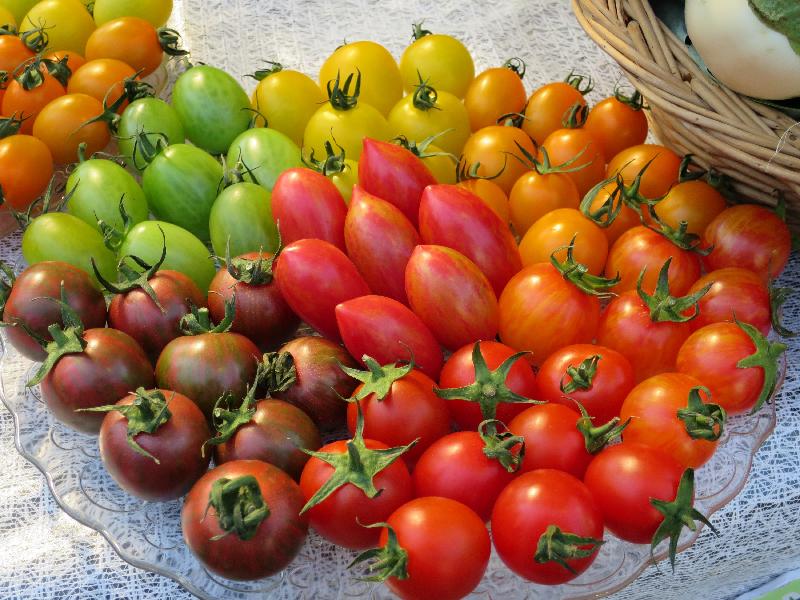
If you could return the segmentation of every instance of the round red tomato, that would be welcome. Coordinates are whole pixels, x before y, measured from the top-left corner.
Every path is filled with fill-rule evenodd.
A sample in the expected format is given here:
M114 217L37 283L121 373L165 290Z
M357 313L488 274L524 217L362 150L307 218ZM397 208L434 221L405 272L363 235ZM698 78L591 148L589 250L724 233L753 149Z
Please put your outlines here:
M727 267L708 273L696 281L690 289L689 294L695 293L709 285L710 289L699 301L699 315L691 321L691 329L694 331L712 323L738 320L754 325L764 336L769 333L771 325L770 295L762 278L751 270L735 267Z

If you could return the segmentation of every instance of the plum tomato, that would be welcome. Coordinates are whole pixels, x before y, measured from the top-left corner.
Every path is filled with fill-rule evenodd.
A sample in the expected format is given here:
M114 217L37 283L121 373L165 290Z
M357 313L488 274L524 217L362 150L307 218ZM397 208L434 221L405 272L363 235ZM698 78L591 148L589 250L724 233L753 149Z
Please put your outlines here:
M78 161L79 156L78 151L81 144L86 144L85 155L90 156L102 150L109 144L111 137L107 125L102 122L86 123L102 114L104 110L101 102L93 97L85 94L66 94L52 101L43 108L36 118L33 125L33 135L43 141L48 147L56 164L64 165Z
M270 192L257 184L243 181L231 185L225 188L214 201L209 214L209 231L212 248L218 257L225 255L229 251L234 256L262 250L269 252L276 252L280 240L277 226L273 218Z

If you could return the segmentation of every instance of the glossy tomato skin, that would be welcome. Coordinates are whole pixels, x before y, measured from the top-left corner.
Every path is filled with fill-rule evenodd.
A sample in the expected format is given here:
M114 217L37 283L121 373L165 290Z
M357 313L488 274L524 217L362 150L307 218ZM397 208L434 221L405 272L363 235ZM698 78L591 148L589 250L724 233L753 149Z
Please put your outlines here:
M155 27L161 27L165 25L171 13L173 6L173 0L96 0L94 8L94 18L97 25L102 25L114 19L126 16L135 16L145 19Z
M113 105L124 96L124 84L125 80L136 77L136 70L125 62L111 58L101 58L89 61L74 71L68 82L67 92L71 94L81 93L90 96L107 105ZM120 114L127 105L127 100L117 110Z
M597 556L596 552L586 558L567 560L574 573L554 562L539 563L533 559L539 539L550 525L556 525L564 532L600 540L603 536L603 518L589 491L583 483L567 473L548 469L542 469L521 475L505 488L496 501L491 520L491 526L495 548L503 562L517 574L536 583L552 585L569 581L587 569Z
M118 125L118 145L120 154L126 158L136 169L141 170L145 165L139 156L134 157L134 150L136 146L135 136L140 132L145 132L148 140L154 144L161 135L165 136L169 144L185 143L185 134L183 126L177 114L170 104L159 98L141 98L131 103L123 113Z
M698 279L688 292L692 294L711 284L711 288L699 301L699 315L690 322L691 329L695 331L712 323L735 320L734 318L754 326L764 335L768 335L771 327L771 313L769 292L762 278L751 270L735 267L729 267L713 271Z
M110 303L108 320L110 326L126 333L135 339L142 347L150 359L155 363L164 347L174 339L181 336L179 324L183 316L189 312L191 304L199 308L205 305L204 295L189 277L177 271L159 270L148 282L158 299L161 308L140 288L121 294L116 294Z
M251 98L252 107L264 117L256 116L255 122L258 127L268 127L279 131L287 136L298 146L302 146L305 127L311 117L327 98L316 82L305 74L291 69L283 69L269 75L259 83Z
M55 163L64 165L78 161L78 148L81 143L87 143L85 154L89 156L104 149L110 141L110 134L105 123L97 122L87 125L87 121L93 119L103 113L102 103L91 96L79 94L67 94L52 101L41 110L33 124L33 135L43 141L49 148Z
M411 501L401 507L391 515L387 522L395 531L399 545L408 552L408 579L390 578L386 581L387 587L402 600L457 600L467 596L477 587L487 568L491 550L491 543L485 526L474 512L459 502L442 497L423 497ZM380 545L386 545L389 535L385 529L381 534Z
M485 445L477 431L463 431L448 434L436 441L421 456L413 472L414 490L417 497L431 496L448 498L459 502L470 508L485 522L489 521L494 504L501 491L517 476L517 472L510 472L497 460L488 458L484 452Z
M586 294L569 282L550 263L540 263L525 268L511 279L499 299L500 323L500 340L517 350L533 352L530 358L534 364L539 365L557 349L566 345L591 342L595 336L600 318L600 304L597 297Z
M399 64L405 90L412 95L419 82L420 73L436 90L444 90L453 94L459 98L463 98L474 76L474 64L471 54L461 41L449 35L430 33L416 39L404 51Z
M627 358L633 368L635 381L640 382L654 375L673 370L678 351L691 332L690 323L654 322L650 317L650 310L641 299L636 291L628 291L615 298L603 311L597 332L597 343L615 350Z
M242 167L246 166L244 179L260 185L268 190L272 191L279 176L286 170L302 166L300 147L286 135L276 129L257 127L246 130L233 141L227 155L227 163L232 166L241 163Z
M71 50L83 55L86 42L90 34L95 28L95 24L90 13L85 8L84 3L73 0L44 0L33 5L19 24L20 34L34 29L44 22L47 26L48 38L47 49L52 50L62 49Z
M466 179L455 184L471 192L480 198L505 223L510 222L510 210L508 198L506 194L497 184L490 180L486 179Z
M607 173L609 177L620 173L627 184L631 184L648 162L652 162L642 178L639 192L648 199L655 199L667 194L672 186L678 183L681 161L681 157L664 146L648 144L642 144L628 148L613 156L608 157Z
M586 107L586 101L581 92L571 85L565 82L554 82L542 86L533 92L527 102L522 128L538 145L542 145L548 136L555 131L564 127L564 120L572 106L578 104Z
M594 425L598 426L606 423L619 415L619 411L625 398L635 384L634 371L629 361L620 353L608 347L589 344L576 344L559 349L549 356L542 364L538 373L539 399L564 405L572 409L576 406L574 401L579 401L592 418ZM578 367L586 360L596 355L601 357L599 361L589 389L576 389L566 395L561 389L562 381L567 385L572 379L566 374L569 367Z
M582 198L591 188L604 179L606 158L600 145L591 133L584 129L559 129L550 134L544 141L543 146L549 154L552 164L557 165L563 164L578 157L571 165L571 167L583 167L579 170L567 173L575 184Z
M412 369L409 373L392 384L388 394L381 400L374 393L359 401L364 418L364 435L372 439L377 439L393 447L407 445L415 440L419 439L416 445L402 455L410 470L422 454L433 443L450 432L450 415L447 409L446 402L434 393L435 382L418 369ZM347 407L347 425L351 436L356 432L358 405L350 402ZM355 389L354 395L358 393L364 384Z
M714 403L720 405L730 414L741 414L751 410L756 403L764 385L764 371L761 367L737 368L737 362L757 352L755 345L749 336L736 323L722 322L708 325L697 330L684 342L677 355L676 366L677 371L697 378L709 389Z
M48 301L43 298L61 299L61 282L63 281L67 304L76 311L85 327L89 329L102 328L106 321L106 304L103 295L94 285L86 272L69 264L54 261L38 263L29 267L18 276L6 302L2 317L6 323L24 322L31 330L48 341L52 340L47 328L54 323L62 325L61 310L56 302ZM4 329L8 340L20 354L33 361L42 361L46 356L44 349L20 327L8 327Z
M297 485L290 477L274 466L260 461L248 460L236 460L220 466L206 473L192 488L185 500L181 515L181 522L184 539L194 554L207 569L220 576L237 580L255 580L278 573L291 563L300 550L307 536L308 520L306 516L298 514L304 501ZM269 516L260 523L253 538L246 540L240 539L235 532L218 539L213 539L226 533L219 525L218 517L214 508L209 508L209 498L214 482L220 479L235 479L242 476L251 476L255 478L264 502L269 509Z
M365 191L392 204L403 212L410 222L416 227L419 219L419 206L423 191L426 187L437 183L432 173L421 160L408 150L398 145L365 137L363 144L363 151L359 163L359 183Z
M289 352L293 358L297 380L293 386L276 396L302 409L324 431L330 431L342 427L347 405L341 398L349 398L358 383L343 371L340 365L352 368L357 366L354 360L340 345L320 337L304 336L291 340L280 348L278 352Z
M443 90L436 90L437 98L433 108L421 109L416 106L413 94L406 96L397 102L388 115L387 119L391 138L403 136L410 140L424 140L436 135L436 143L443 150L456 156L460 154L470 133L469 115L461 100L453 94Z
M204 416L192 400L181 394L168 390L160 390L167 401L171 417L153 433L140 433L133 438L140 447L158 459L159 463L134 451L128 444L127 438L128 420L122 413L115 411L107 413L100 429L99 443L101 456L104 465L114 480L127 492L149 501L169 501L183 496L205 472L212 454L201 455L201 446L211 435ZM117 405L130 405L136 400L135 394L128 394L118 401Z
M103 413L74 412L79 409L99 407L116 403L132 390L141 387L150 388L153 384L153 368L141 347L127 334L113 329L101 328L85 330L83 338L87 343L83 353L63 356L41 383L41 394L46 404L58 420L73 428L86 433L98 433L103 421Z
M344 224L344 237L348 255L360 272L372 291L404 303L408 303L405 287L405 270L414 248L420 244L420 237L413 224L393 205L367 192L357 184L353 190L353 194Z
M0 187L2 187L5 201L16 210L23 211L46 190L53 173L53 161L51 153L47 145L39 139L32 136L20 135L12 135L0 140Z
M605 449L592 460L585 474L584 481L602 514L607 528L616 536L626 541L639 544L648 544L665 517L651 505L650 500L655 499L671 502L675 499L684 467L667 453L649 446L628 442Z
M8 74L8 80L5 86L5 92L0 99L0 115L14 115L23 120L19 133L27 135L32 133L34 120L41 110L51 101L64 95L66 91L61 83L54 77L48 73L45 67L41 67L41 84L30 89L26 89L17 79L13 78L12 74Z
M486 70L479 74L470 84L466 91L464 103L469 115L472 132L488 126L497 125L500 118L512 114L524 112L527 96L522 78L514 71L507 67L494 67Z
M481 163L477 171L477 175L483 177L496 177L493 181L502 188L505 193L509 194L515 182L527 171L527 167L521 162L508 155L513 154L519 156L521 153L517 144L522 147L532 156L536 156L536 148L534 143L526 133L515 127L500 125L492 125L478 130L471 135L464 147L462 159L462 163L469 167Z
M578 209L581 200L577 188L572 180L565 173L553 173L542 175L535 171L528 171L517 180L512 189L509 196L509 205L512 223L518 235L523 236L532 225L551 211L562 208Z
M584 125L597 141L607 158L611 158L627 148L645 143L648 132L648 125L645 113L642 108L635 108L621 101L615 97L610 97L599 102L591 109Z
M738 267L750 269L767 281L780 275L786 266L791 250L791 235L785 222L771 210L763 206L743 204L730 207L718 214L705 230L705 240L715 249L703 260L708 270L714 270L726 267Z
M12 73L27 60L34 58L35 53L29 49L19 37L12 35L0 36L0 71Z
M489 282L476 265L462 254L445 246L419 245L413 252L406 268L406 290L411 308L425 323L443 346L452 350L478 340L496 338L498 326L497 298Z
M250 284L235 279L227 269L223 268L216 274L209 287L208 304L212 320L217 323L224 318L225 302L235 298L235 314L231 331L245 335L263 351L272 350L289 338L296 330L300 323L299 319L291 309L283 297L274 278L267 284ZM251 260L270 258L269 253L250 252L239 257Z
M473 344L470 343L454 352L448 359L443 368L439 380L441 388L456 388L468 386L475 383L475 369L472 360ZM529 363L523 358L515 363L510 370L505 382L506 386L513 392L530 399L538 399L538 387L535 374ZM453 420L461 430L477 430L478 426L484 419L477 403L462 400L448 400L447 405ZM516 352L510 347L492 340L480 341L480 350L489 370L495 370ZM497 409L497 419L506 424L529 406L522 403L499 403Z
M693 376L681 373L663 373L654 376L637 385L630 393L626 399L621 410L620 418L624 421L631 417L631 422L624 432L624 441L641 443L663 450L671 455L686 468L696 468L707 462L715 452L718 442L691 438L687 432L685 423L677 417L677 410L686 407L691 389L705 384ZM700 395L704 402L716 401L701 391Z
M226 256L229 248L232 256L262 250L273 253L278 248L278 230L272 215L270 193L259 185L249 182L238 182L224 189L217 197L212 206L209 216L209 228L212 247L217 256Z
M370 293L369 287L352 262L342 251L328 242L316 239L303 239L288 245L281 253L275 267L275 276L281 293L289 306L300 318L325 336L336 341L340 339L336 323L335 309L338 304Z
M670 190L666 197L656 205L655 210L659 218L674 229L678 229L682 221L686 221L688 226L687 232L702 236L712 220L727 207L727 203L724 196L715 188L703 180L691 180L676 184Z
M422 240L425 244L441 245L454 249L470 259L486 276L497 294L501 293L505 285L522 267L521 258L515 240L508 227L479 197L460 187L451 185L436 185L425 188L420 206L419 227Z
M133 16L125 16L103 24L90 35L86 45L85 56L88 61L100 58L113 58L127 63L137 72L142 71L141 76L146 77L156 70L161 64L164 55L156 28L149 22L141 18Z
M353 356L358 358L366 354L374 358L378 363L383 364L413 359L420 370L433 379L437 379L442 366L442 351L435 337L422 320L406 306L388 297L370 295L353 299L338 305L335 311L340 333L348 352Z
M156 364L156 379L160 387L173 390L188 396L197 404L210 421L213 409L218 399L226 392L230 392L234 403L239 403L244 398L248 385L254 380L257 364L261 357L259 349L248 339L240 334L228 332L224 333L208 333L191 336L181 336L168 343L161 353Z
M255 412L250 422L240 427L230 439L214 449L214 459L216 465L242 460L259 460L273 465L286 473L295 480L299 479L301 472L309 457L302 449L317 451L322 445L319 430L309 416L299 408L285 401L268 398L255 403Z
M414 497L412 480L404 461L397 460L376 475L373 481L376 488L383 491L375 498L368 498L363 491L348 482L324 500L307 511L311 526L326 540L349 549L364 549L377 545L381 530L365 528L361 525L383 522L396 510ZM334 468L316 457L311 457L304 468L300 480L300 488L307 502L333 474ZM342 454L347 452L346 441L337 441L321 447L320 452ZM387 449L386 444L366 438L365 443L367 449Z
M273 217L278 225L282 241L286 244L299 240L312 238L326 241L345 251L344 226L347 209L343 197L331 180L319 173L307 168L296 168L284 172L277 180L272 195L272 205Z

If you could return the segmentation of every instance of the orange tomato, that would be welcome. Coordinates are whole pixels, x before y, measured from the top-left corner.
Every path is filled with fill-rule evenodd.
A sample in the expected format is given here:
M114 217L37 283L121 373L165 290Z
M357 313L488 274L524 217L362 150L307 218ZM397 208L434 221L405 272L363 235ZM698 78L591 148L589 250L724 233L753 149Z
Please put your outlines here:
M570 166L570 168L583 167L578 170L567 173L576 185L580 197L584 196L591 188L605 178L606 168L606 160L599 145L590 132L582 128L563 128L555 131L546 138L543 145L549 154L551 163L555 165L563 164L578 157Z
M71 70L72 74L87 62L83 56L72 51L67 50L63 50L50 53L45 56L46 59L52 60L57 62L67 58L66 66Z
M10 75L14 73L23 63L35 57L35 53L27 47L21 39L13 35L0 35L0 71L4 71Z
M163 59L164 52L160 43L158 33L153 25L146 20L136 17L122 17L105 23L96 29L89 38L86 47L86 58L90 61L103 58L110 59L116 59L130 65L136 72L143 71L140 76L144 77L155 71L160 65Z
M472 134L467 141L464 147L462 160L468 167L480 163L477 174L482 177L491 177L500 173L493 181L508 195L517 179L527 171L527 167L510 154L521 155L517 143L532 155L536 155L536 149L532 141L522 130L515 127L495 125L483 128Z
M112 105L124 94L124 81L134 76L136 72L131 66L119 60L107 58L90 60L74 72L68 83L67 92L71 94L83 94L93 97L108 106ZM121 113L127 105L125 101L117 112Z
M484 127L497 124L500 117L514 113L520 113L524 110L527 96L523 82L519 74L510 68L505 67L491 68L481 73L471 82L464 99L464 104L468 112L472 131L476 131Z
M512 223L517 234L524 235L532 225L546 214L560 208L570 208L577 209L580 204L580 197L573 181L565 173L551 173L541 174L535 170L531 170L520 177L514 185L509 196L509 205Z
M666 197L656 205L655 210L657 215L661 220L672 228L677 229L682 221L688 222L688 232L702 236L708 226L727 206L724 196L708 183L700 180L679 183L672 187Z
M567 82L555 82L543 86L533 92L529 99L525 110L522 128L538 145L542 145L550 134L564 127L564 122L571 108L577 104L586 107L586 101L581 92Z
M509 223L510 215L509 202L506 194L497 184L490 180L480 179L469 179L459 182L457 185L472 192L483 200L505 223Z
M66 92L63 85L47 72L46 67L42 66L40 70L42 74L42 80L41 84L26 90L18 79L12 79L8 85L2 100L2 114L9 115L15 115L24 120L19 131L24 134L30 134L33 129L33 123L36 117L43 108L53 100L65 94Z
M647 119L641 105L636 102L636 96L632 101L622 100L615 96L603 100L594 106L591 110L584 125L586 129L592 133L603 151L606 157L611 157L632 146L643 144L647 138L648 130Z
M524 266L550 261L551 255L558 249L568 246L575 237L573 256L576 262L586 265L592 274L601 275L605 266L608 250L608 243L602 229L587 219L575 208L561 208L549 212L530 227L520 243L520 252ZM554 254L559 261L565 261L567 252L565 248Z
M618 214L612 223L607 227L601 228L607 238L609 247L613 245L620 236L628 230L641 224L641 220L638 213L623 203ZM600 189L595 197L592 201L589 208L590 213L595 213L600 210L610 197L616 188L616 183L612 182ZM614 205L620 202L619 198L614 200Z
M13 135L0 140L0 187L5 201L16 211L24 211L37 198L45 191L53 174L53 160L50 152L46 144L37 138L27 135Z
M626 183L630 184L650 160L652 162L642 177L640 189L640 194L649 199L659 198L667 193L673 185L678 182L681 162L682 158L665 146L646 144L642 144L625 149L610 160L606 172L610 176L621 173Z
M86 122L102 114L104 110L101 101L85 94L67 94L49 103L39 114L34 123L33 135L43 141L51 151L54 161L58 164L74 163L78 158L78 148L81 143L87 143L86 155L89 156L104 149L110 141L110 134L105 123L97 122L86 125Z

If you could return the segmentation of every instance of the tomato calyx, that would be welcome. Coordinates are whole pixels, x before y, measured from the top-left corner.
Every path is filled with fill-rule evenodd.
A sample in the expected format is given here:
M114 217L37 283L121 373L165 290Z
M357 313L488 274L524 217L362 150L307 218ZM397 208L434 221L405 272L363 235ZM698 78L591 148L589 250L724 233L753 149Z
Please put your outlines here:
M374 394L377 401L381 401L388 396L394 383L409 374L414 368L413 358L406 366L398 367L396 363L381 365L373 358L365 354L361 359L367 367L366 371L348 367L339 363L341 370L354 379L363 383L361 389L346 401L351 402L358 402Z
M139 79L143 71L141 70L122 81L123 88L123 92L114 102L109 104L109 100L112 93L114 93L114 88L109 89L102 102L103 112L99 115L87 121L80 126L79 129L94 123L106 123L111 133L116 134L122 116L118 112L126 103L131 103L139 99L149 98L155 96L155 90L152 85Z
M132 154L132 159L135 167L140 171L146 169L161 152L169 146L169 140L165 134L161 133L149 133L142 131L136 134ZM156 142L151 141L151 136L155 136ZM139 162L139 157L144 162Z
M346 441L346 453L329 453L302 449L305 453L322 461L333 467L334 471L330 477L307 502L300 512L301 515L318 504L322 502L342 486L350 484L361 490L367 498L374 498L382 492L374 485L374 478L382 471L387 468L411 448L418 443L419 438L407 445L383 449L367 449L363 435L364 419L360 404L357 404L358 411L357 424L353 438Z
M408 579L408 552L400 546L395 530L387 523L382 522L363 526L367 528L387 528L387 541L385 546L367 550L361 553L346 567L350 569L364 562L375 561L367 565L368 576L358 578L359 581L367 582L382 583L391 578L402 580Z
M573 69L567 76L564 81L584 96L591 92L594 88L594 82L592 77L576 73Z
M503 68L507 68L516 74L520 79L524 79L527 67L525 61L518 57L509 58L503 65Z
M451 128L428 137L421 141L414 141L410 140L404 135L400 135L394 138L390 141L408 150L421 159L439 156L446 156L451 158L454 162L458 162L457 157L451 153L442 151L436 152L428 152L428 149L436 139L455 130Z
M268 66L265 68L259 69L254 72L255 73L244 75L253 79L260 82L271 75L282 71L284 68L282 64L278 62L270 60L265 60L264 63Z
M180 321L179 328L184 335L188 336L199 335L209 333L215 334L228 332L232 325L235 315L235 294L229 299L225 300L225 306L224 317L218 324L214 325L211 319L209 309L205 307L200 308L190 303L190 312L183 316Z
M257 382L269 396L275 393L285 392L295 384L297 379L297 373L292 354L289 352L267 352L262 357L262 362L258 365L256 377Z
M551 562L555 562L573 574L578 574L567 561L577 559L588 558L598 551L604 541L589 537L584 537L568 532L563 532L557 525L549 525L539 539L534 559L537 563L544 564Z
M589 110L588 105L581 102L576 102L565 111L562 121L563 127L567 129L577 129L582 128L588 118Z
M713 245L703 248L703 238L699 235L688 231L688 221L681 221L676 229L659 218L653 205L648 205L648 211L653 221L657 227L648 224L643 221L644 226L658 233L670 241L676 246L681 249L695 253L701 256L708 256L714 249Z
M641 222L644 223L643 208L647 208L649 214L653 215L655 206L667 196L665 195L655 198L648 198L639 193L643 177L656 157L648 161L637 174L631 184L627 185L619 172L606 179L599 182L585 195L580 205L580 212L601 228L608 228L613 224L624 206L626 206L635 212L639 217ZM602 205L593 210L592 205L600 191L614 183L614 188Z
M0 117L0 139L6 138L19 133L22 125L29 117L18 117L16 112L14 114L8 117ZM2 78L4 72L0 72L0 81Z
M211 538L211 541L217 541L231 534L236 534L241 540L246 541L252 539L255 535L261 522L270 516L270 510L264 501L259 485L255 477L251 475L243 475L234 479L220 478L213 483L209 495L209 500L206 510L206 517L210 508L214 507L219 527L225 532Z
M23 90L30 91L43 85L45 80L42 68L45 59L38 58L30 62L25 63L18 68L19 74L15 74L14 79L19 83Z
M190 55L190 53L182 47L182 38L179 32L173 28L162 27L157 30L157 34L159 43L163 52L171 57L177 57Z
M668 273L672 260L672 256L665 261L660 271L655 290L652 296L643 290L643 281L647 270L647 266L642 270L637 281L637 293L650 312L650 318L652 322L668 322L681 323L688 322L696 318L700 314L699 302L702 297L706 295L713 285L713 281L695 293L682 297L671 297L669 287ZM694 309L691 314L686 314L690 309Z
M584 359L577 367L570 365L568 366L560 382L560 390L565 394L570 394L580 390L590 390L593 384L593 379L596 374L599 360L603 359L601 355L597 354ZM568 378L570 380L565 383Z
M438 98L438 91L428 84L429 80L425 80L420 72L417 71L419 82L415 87L414 93L412 97L414 107L419 110L425 112L433 109L438 110L442 110L437 104Z
M677 411L677 417L684 423L687 434L694 439L701 439L709 441L716 441L721 437L727 417L725 409L717 404L709 403L704 403L700 395L701 390L710 398L710 391L705 386L698 386L691 389L688 396L688 403L686 408L682 408Z
M70 78L72 75L72 69L68 66L69 56L67 54L58 60L44 59L42 61L49 74L66 87Z
M793 332L784 326L781 321L782 308L785 303L794 292L794 288L781 288L770 285L769 292L771 315L771 323L775 332L782 337L787 338L796 337L799 332Z
M615 417L603 425L597 426L593 425L592 418L580 402L573 400L578 406L581 416L576 423L576 427L583 436L585 441L585 446L588 453L594 455L598 453L610 443L617 438L621 436L624 431L631 422L631 418L627 419L624 423L620 424L620 417Z
M576 262L574 258L574 251L576 235L572 239L569 245L558 248L551 255L550 262L562 275L565 279L587 294L602 297L608 297L614 294L609 290L622 280L619 274L613 278L607 278L590 274L586 265ZM566 249L566 257L563 262L556 259L556 253Z
M259 251L258 257L253 259L242 257L231 257L230 242L230 235L226 243L226 253L224 258L215 256L214 258L224 265L228 272L234 280L253 286L268 285L274 281L274 265L283 249L280 231L277 236L277 250L270 256L264 258L263 249Z
M424 19L421 21L412 23L412 39L415 41L420 39L428 35L432 35L432 32L428 30L423 28Z
M104 245L109 249L116 252L120 247L134 224L124 205L125 194L123 194L120 199L118 209L122 223L122 230L116 228L102 219L98 219L97 224L98 228L103 236ZM77 184L69 193L70 195L74 193L77 188ZM79 148L79 155L81 154Z
M733 188L732 181L729 177L713 168L705 169L694 163L694 154L687 154L683 158L680 164L678 182L682 183L690 181L703 180L722 194L722 195L731 200L736 200L738 195Z
M476 179L480 179L490 181L499 178L507 167L507 154L503 165L498 172L492 175L480 175L479 172L481 165L480 161L470 165L466 161L460 162L457 168L456 181L459 183L465 181Z
M518 436L509 431L504 423L495 419L487 419L478 425L478 433L484 444L483 453L488 459L497 461L510 473L516 473L521 466L525 456L525 440L523 436ZM515 447L519 449L514 452Z
M543 404L544 402L527 398L512 391L505 383L511 369L517 361L526 356L529 352L518 352L508 358L494 371L490 371L480 348L480 342L476 342L472 351L472 358L475 374L475 382L469 385L458 388L433 388L436 395L446 400L461 400L478 403L484 420L495 420L497 411L497 406L501 403Z
M338 153L334 151L331 141L326 140L324 144L326 155L325 159L321 160L316 159L313 147L308 158L301 152L301 160L305 166L327 177L342 173L349 167L345 164L346 154L346 150L334 139L333 141L339 149Z
M778 342L771 342L755 327L747 323L742 322L736 319L735 323L749 336L756 348L755 353L740 360L737 364L737 368L762 368L764 373L764 382L757 401L750 414L754 414L760 410L764 404L774 393L779 377L779 360L786 350L788 345Z
M515 143L524 157L521 158L515 154L511 154L525 166L541 175L574 173L584 169L588 164L573 166L583 155L586 151L586 148L567 161L558 165L552 165L551 160L546 148L542 147L540 149L542 156L541 162L537 157L533 155L520 144L515 141Z
M695 532L697 526L695 521L699 521L707 526L717 535L717 530L705 516L693 507L694 493L694 469L688 468L682 475L675 498L672 502L651 498L650 502L653 507L664 515L664 519L654 534L651 543L651 556L655 562L654 553L657 546L665 539L669 539L669 558L674 573L675 563L679 538L684 526Z
M645 109L643 96L638 90L634 88L633 93L629 95L624 92L621 86L616 86L615 88L613 97L619 102L627 106L635 111L640 111Z
M27 48L36 54L42 53L49 44L50 39L46 29L52 29L52 27L46 27L41 20L38 26L19 34L19 37Z
M342 86L340 76L339 70L335 79L327 82L327 91L330 104L335 110L346 111L356 108L361 89L362 75L358 68L352 95L350 90L353 79L356 74L350 73L345 80Z

